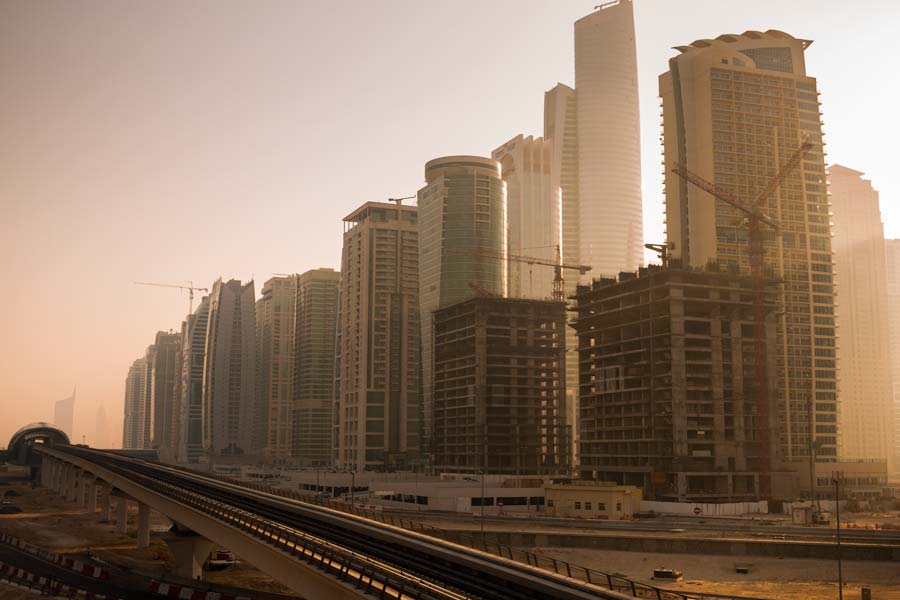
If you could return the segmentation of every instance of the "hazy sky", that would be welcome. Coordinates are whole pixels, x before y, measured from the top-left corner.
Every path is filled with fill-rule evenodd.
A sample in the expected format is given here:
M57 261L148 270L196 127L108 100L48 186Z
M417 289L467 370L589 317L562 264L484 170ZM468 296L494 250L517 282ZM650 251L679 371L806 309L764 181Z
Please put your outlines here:
M124 380L129 364L144 351L158 329L179 328L189 300L177 290L133 286L132 280L209 284L218 276L257 280L257 289L273 273L339 266L342 218L362 202L413 194L422 185L424 162L446 154L485 154L518 133L541 135L543 92L559 81L573 85L572 22L591 11L595 2L534 0L426 1L137 1L0 0L0 256L5 284L0 299L3 339L0 345L0 446L21 424L51 418L53 402L78 387L74 434L95 442L95 414L101 403L107 409L110 439L120 443ZM635 1L642 121L645 238L663 240L657 76L665 70L673 46L724 33L775 28L816 41L807 52L807 71L819 79L829 160L866 172L880 191L887 236L900 237L896 157L898 80L893 71L900 4L893 1L759 0L754 2L639 0Z

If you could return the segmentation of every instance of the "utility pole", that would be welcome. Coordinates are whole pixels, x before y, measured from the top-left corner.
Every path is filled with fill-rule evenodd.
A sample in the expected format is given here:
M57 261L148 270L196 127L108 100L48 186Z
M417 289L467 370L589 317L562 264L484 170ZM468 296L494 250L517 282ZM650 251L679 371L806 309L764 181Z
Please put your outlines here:
M842 568L841 545L840 512L840 493L839 488L842 475L842 471L833 472L832 481L835 487L836 532L837 558L838 567L839 600L843 600L843 585Z

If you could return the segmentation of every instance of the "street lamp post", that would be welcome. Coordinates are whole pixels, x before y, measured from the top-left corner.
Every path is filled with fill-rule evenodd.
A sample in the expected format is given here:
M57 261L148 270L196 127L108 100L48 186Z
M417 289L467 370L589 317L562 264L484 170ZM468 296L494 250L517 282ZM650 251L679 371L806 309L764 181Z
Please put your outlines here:
M843 600L843 585L842 568L841 545L840 514L840 496L839 487L842 476L842 472L837 471L833 473L832 481L835 487L836 532L837 558L838 568L839 600Z
M485 494L485 480L486 472L483 467L481 474L481 506L480 525L480 529L482 544L484 547L485 543L484 521L485 519L485 505L486 501Z
M355 500L354 496L355 490L355 470L350 470L351 477L350 500L351 508L351 512L355 505Z

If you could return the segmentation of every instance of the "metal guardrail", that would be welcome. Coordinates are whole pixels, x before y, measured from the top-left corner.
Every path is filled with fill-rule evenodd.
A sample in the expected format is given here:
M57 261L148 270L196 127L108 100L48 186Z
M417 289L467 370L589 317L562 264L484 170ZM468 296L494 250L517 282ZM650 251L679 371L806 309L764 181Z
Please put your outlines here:
M606 589L644 599L665 600L699 600L703 598L715 598L719 600L763 600L737 596L675 591L657 587L618 575L593 569L519 548L494 542L488 543L486 539L464 534L458 531L439 528L416 521L331 500L327 500L269 486L213 475L212 477L228 483L268 493L315 504L408 530L443 539L451 542L572 578Z

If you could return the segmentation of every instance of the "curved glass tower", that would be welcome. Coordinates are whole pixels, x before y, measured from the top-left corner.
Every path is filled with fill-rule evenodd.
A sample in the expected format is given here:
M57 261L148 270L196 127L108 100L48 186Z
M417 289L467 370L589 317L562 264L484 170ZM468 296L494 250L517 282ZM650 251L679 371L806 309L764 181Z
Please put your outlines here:
M425 167L426 186L418 191L419 229L419 286L421 313L423 390L423 436L426 443L431 439L433 349L432 314L434 310L480 295L507 296L507 226L506 185L501 176L500 164L492 159L474 156L448 156L429 161Z

